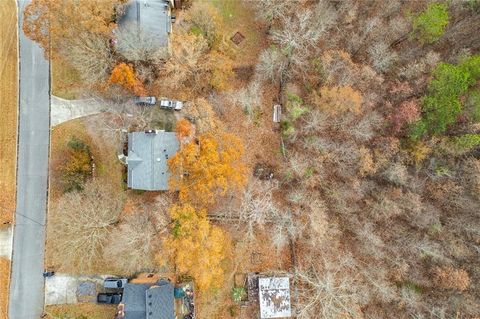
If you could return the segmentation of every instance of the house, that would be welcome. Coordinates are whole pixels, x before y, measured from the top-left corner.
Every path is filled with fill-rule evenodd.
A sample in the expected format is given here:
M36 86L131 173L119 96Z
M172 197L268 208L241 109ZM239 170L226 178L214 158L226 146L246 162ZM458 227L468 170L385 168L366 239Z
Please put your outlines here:
M279 318L284 318L291 317L290 287L289 278L287 277L267 277L263 278L258 278L258 293L260 309L260 319Z
M127 186L132 189L152 191L168 190L168 183L169 175L167 161L175 154L179 148L179 143L175 133L156 130L151 130L143 132L133 132L128 134L128 155L125 159L128 171L127 178Z
M175 319L174 292L174 287L168 280L160 280L153 284L143 284L127 283L124 289L122 301L119 305L116 317L118 319Z
M119 38L117 44L117 50L121 53L127 53L132 50L150 50L167 48L169 44L169 38L172 28L172 16L171 12L174 7L174 0L129 0L125 7L125 13L119 18L118 25L120 30L126 28L131 31L136 35L134 41L126 41L126 39Z

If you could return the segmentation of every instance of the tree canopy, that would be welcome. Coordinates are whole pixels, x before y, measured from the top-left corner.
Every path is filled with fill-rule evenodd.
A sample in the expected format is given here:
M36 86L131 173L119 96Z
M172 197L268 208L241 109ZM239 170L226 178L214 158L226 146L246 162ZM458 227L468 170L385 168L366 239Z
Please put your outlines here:
M193 207L187 204L182 206L172 206L170 210L170 215L173 222L170 235L164 241L164 246L170 253L179 273L187 274L192 276L198 289L204 291L210 288L218 288L223 282L224 272L221 265L227 254L229 246L229 241L227 236L222 229L209 223L205 210L196 211Z
M447 5L442 3L432 3L428 5L425 11L413 18L413 25L414 33L420 41L428 43L432 43L438 40L444 33L449 21L449 17Z
M109 35L115 26L113 19L116 8L125 2L125 0L79 0L73 1L51 0L33 0L27 6L24 11L24 19L23 30L26 36L36 42L43 48L46 55L48 55L50 50L56 52L61 44L66 40L72 39L85 32L89 32L95 34Z
M243 187L246 182L246 167L241 159L244 152L244 148L241 140L232 134L221 132L216 134L210 133L206 133L200 136L196 139L183 146L177 154L169 160L168 164L172 175L170 179L170 189L179 189L179 194L181 202L191 203L197 206L202 207L215 203L216 196L221 195L225 195L228 190Z

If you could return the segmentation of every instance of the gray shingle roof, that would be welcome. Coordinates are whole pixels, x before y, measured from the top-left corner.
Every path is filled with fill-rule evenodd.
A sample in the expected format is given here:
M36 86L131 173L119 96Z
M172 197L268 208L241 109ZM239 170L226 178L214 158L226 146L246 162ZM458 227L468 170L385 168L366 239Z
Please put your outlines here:
M146 291L146 309L147 319L170 319L175 317L174 310L174 303L173 299L174 293L174 288L169 282L165 281L160 281L157 285L152 287Z
M159 48L166 47L168 44L168 35L171 31L171 21L169 3L164 0L131 0L126 4L125 13L119 21L120 28L126 27L130 28L135 27L145 33L153 41L155 46ZM144 42L139 40L138 45L147 44ZM122 44L119 42L119 50L122 50Z
M176 153L179 147L179 143L174 132L167 132L159 131L156 133L134 132L128 134L128 159L127 157L128 173L127 180L129 188L143 190L168 190L168 181L169 175L167 161Z
M125 305L125 319L175 319L174 306L174 288L168 281L160 280L156 285L142 284L131 284L129 283L125 286L123 298L123 302Z

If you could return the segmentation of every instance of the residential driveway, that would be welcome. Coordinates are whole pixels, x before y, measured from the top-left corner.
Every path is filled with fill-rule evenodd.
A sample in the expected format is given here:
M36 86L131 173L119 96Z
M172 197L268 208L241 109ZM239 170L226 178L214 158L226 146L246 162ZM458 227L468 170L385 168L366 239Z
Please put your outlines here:
M58 273L53 276L46 279L45 284L45 305L68 304L72 304L80 302L96 302L96 294L103 291L103 281L109 275L87 276L74 276L66 274L58 274Z
M69 100L66 100L55 96L51 96L51 127L67 121L85 116L99 113L105 111L106 107L102 100L98 99Z
M0 229L0 257L4 257L10 259L11 259L12 247L12 240L13 234L12 227L6 227Z
M45 218L46 214L48 170L49 142L50 125L49 120L49 92L50 88L49 63L44 57L43 51L38 45L27 39L22 31L23 15L23 9L30 0L17 0L19 24L19 114L19 135L17 170L17 196L13 244L12 267L9 304L9 319L38 319L43 312L44 304L44 279L42 275L44 263Z

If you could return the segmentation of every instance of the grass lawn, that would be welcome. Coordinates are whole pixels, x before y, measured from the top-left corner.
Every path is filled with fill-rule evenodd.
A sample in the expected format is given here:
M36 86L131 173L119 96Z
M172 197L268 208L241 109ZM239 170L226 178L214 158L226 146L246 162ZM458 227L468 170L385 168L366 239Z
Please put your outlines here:
M17 69L18 65L17 56L17 23L16 4L15 0L2 0L0 3L0 112L2 116L0 123L0 188L2 191L0 194L0 227L3 222L11 221L14 213L15 207L16 173L17 127L17 112L18 102L17 95L18 87Z
M66 99L77 99L81 91L82 85L81 79L78 71L68 64L64 59L59 57L55 57L52 61L52 94L59 97Z
M102 305L90 303L82 303L84 304L66 305L51 305L46 307L47 318L50 319L90 319L111 319L114 317L116 310L116 305Z
M0 260L0 318L4 319L8 318L7 316L8 312L9 286L10 264L10 260L2 257Z
M235 63L236 66L255 63L255 62L259 52L264 46L265 38L265 34L261 24L255 20L254 12L241 1L235 0L211 0L214 6L219 10L220 14L224 21L225 41L233 50L236 54ZM241 44L237 46L230 39L238 30L245 38Z
M62 174L60 168L64 163L66 151L68 147L68 142L74 137L89 146L96 168L95 178L101 179L103 183L108 183L118 188L119 192L123 191L122 186L122 178L123 166L119 161L117 157L117 151L112 143L110 143L105 139L88 129L88 119L81 118L63 123L53 128L51 138L50 179L50 188L49 204L51 205L63 195L64 191L62 181ZM46 265L56 265L61 264L61 261L55 259L52 253L52 248L55 243L55 238L49 238L47 235L46 246ZM112 271L108 268L108 264L101 261L98 265L98 273L102 273ZM62 272L78 273L78 269L61 269ZM53 223L49 223L48 228L56 226ZM48 213L52 215L52 210Z

